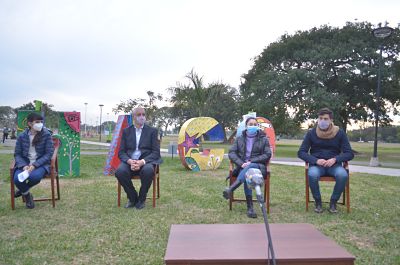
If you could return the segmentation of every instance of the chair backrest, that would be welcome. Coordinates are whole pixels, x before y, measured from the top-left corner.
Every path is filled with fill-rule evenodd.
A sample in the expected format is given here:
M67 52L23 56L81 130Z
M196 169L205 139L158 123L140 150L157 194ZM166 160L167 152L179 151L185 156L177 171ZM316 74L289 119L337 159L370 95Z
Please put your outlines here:
M58 174L58 151L61 144L60 139L56 138L57 137L52 137L52 139L54 147L54 151L51 159L50 174ZM48 175L44 177L49 177L49 175Z

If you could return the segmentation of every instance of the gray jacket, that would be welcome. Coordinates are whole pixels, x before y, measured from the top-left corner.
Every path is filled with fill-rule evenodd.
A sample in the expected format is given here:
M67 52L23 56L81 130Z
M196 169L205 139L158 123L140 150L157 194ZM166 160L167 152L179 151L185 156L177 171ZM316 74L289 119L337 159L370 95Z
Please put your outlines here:
M270 145L268 139L263 131L258 131L256 138L253 145L250 160L253 163L258 163L261 171L264 177L265 177L267 173L266 164L271 158L271 152ZM229 151L229 158L237 167L235 170L237 174L241 169L241 164L245 163L246 151L246 130L244 130L241 136L238 136Z

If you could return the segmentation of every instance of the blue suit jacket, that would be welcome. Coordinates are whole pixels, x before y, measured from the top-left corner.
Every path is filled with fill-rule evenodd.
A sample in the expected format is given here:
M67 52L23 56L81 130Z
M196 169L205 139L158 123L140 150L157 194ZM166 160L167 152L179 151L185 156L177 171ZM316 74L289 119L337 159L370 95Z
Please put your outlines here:
M139 159L144 159L146 163L156 164L160 164L162 162L160 152L160 147L159 142L157 137L158 135L157 129L156 129L145 124L142 130L138 148L141 152L141 155ZM136 149L136 130L134 124L124 129L122 136L120 147L118 155L122 162L127 163L128 159L131 159L133 153Z

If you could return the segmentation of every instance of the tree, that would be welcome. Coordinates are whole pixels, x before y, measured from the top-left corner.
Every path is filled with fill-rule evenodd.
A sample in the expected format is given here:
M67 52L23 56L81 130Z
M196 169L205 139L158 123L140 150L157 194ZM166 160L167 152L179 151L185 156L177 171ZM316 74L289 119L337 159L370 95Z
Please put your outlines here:
M173 105L172 113L177 119L179 124L183 124L187 120L194 117L208 116L216 119L220 123L223 128L236 128L239 117L240 117L237 104L238 94L236 89L220 82L215 82L211 83L206 86L203 83L203 77L200 77L193 69L185 76L189 82L188 84L177 83L177 86L169 88L170 93L172 94L171 101Z
M6 127L9 128L15 128L16 113L15 112L13 108L9 106L0 106L0 128Z
M162 102L163 98L161 94L156 94L152 91L147 91L148 99L139 98L133 99L129 99L126 101L121 101L113 110L114 113L117 114L120 112L131 113L135 107L143 107L146 111L146 117L150 124L154 126L155 120L155 114L158 109L157 103Z
M156 110L155 115L155 126L161 129L163 128L164 133L166 133L168 129L168 127L175 123L177 119L176 118L173 114L172 110L174 109L171 107L164 106Z
M328 107L335 112L335 123L345 129L350 120L374 121L374 116L379 54L378 49L380 42L372 34L372 25L366 22L354 23L349 22L342 28L324 26L306 31L299 31L293 35L284 34L277 42L271 44L255 59L254 66L242 77L246 80L240 87L242 107L246 109L252 109L261 113L267 113L271 118L277 133L285 133L285 126L288 121L298 125L308 119L316 117L316 113L319 108ZM400 36L399 29L395 29L391 37L384 40L384 64L380 112L380 121L383 126L391 122L388 112L392 109L396 115L399 111L400 97L400 74L399 51Z

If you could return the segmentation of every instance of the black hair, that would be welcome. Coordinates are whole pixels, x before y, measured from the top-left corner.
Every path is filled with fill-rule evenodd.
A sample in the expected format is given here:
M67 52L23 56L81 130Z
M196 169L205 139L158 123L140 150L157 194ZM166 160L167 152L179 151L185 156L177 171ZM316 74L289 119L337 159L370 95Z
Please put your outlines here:
M333 114L332 110L329 110L331 109L324 107L326 108L321 108L318 112L318 116L324 115L327 114L329 115L330 119L333 119Z
M27 121L29 122L33 122L39 120L43 120L43 116L37 113L33 112L27 116ZM41 140L43 132L43 128L40 132L37 132L32 141L32 145L34 146Z
M245 122L245 126L247 126L247 124L250 120L254 120L253 119L257 121L258 120L254 117L248 117Z
M33 112L31 113L27 116L27 120L28 122L32 122L38 120L43 120L43 116L37 113Z

